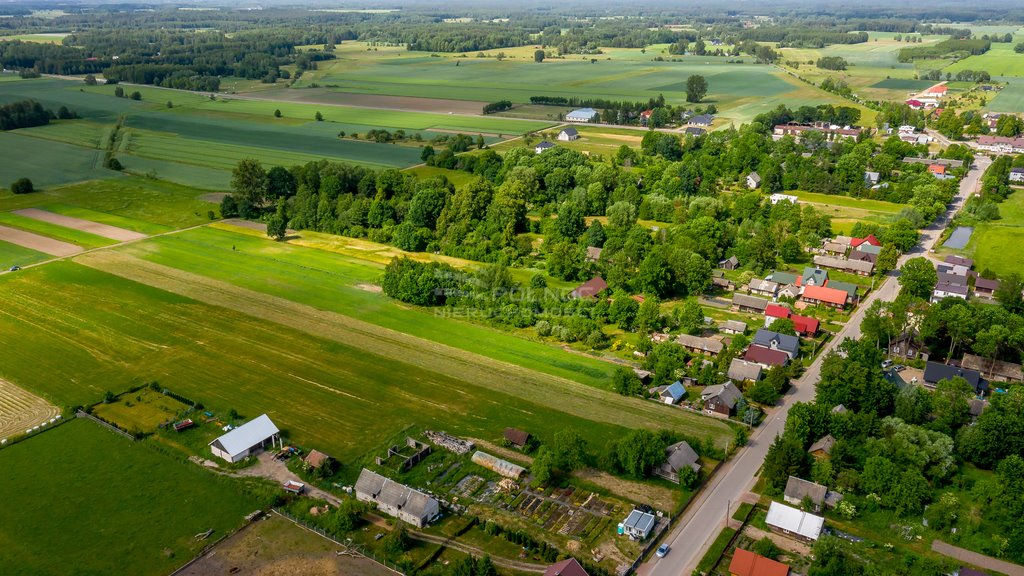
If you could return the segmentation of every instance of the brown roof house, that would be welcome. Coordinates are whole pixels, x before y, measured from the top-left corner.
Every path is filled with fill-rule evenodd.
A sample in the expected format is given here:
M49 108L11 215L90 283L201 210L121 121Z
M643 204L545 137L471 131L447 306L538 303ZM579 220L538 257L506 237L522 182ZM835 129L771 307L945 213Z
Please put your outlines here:
M732 307L740 311L755 313L763 313L768 305L768 301L762 298L743 294L733 294Z
M313 448L303 459L306 466L312 469L321 469L333 459L328 455Z
M679 483L679 472L685 468L688 468L698 473L701 467L699 456L687 442L681 441L666 448L666 461L653 471L658 476L674 483Z
M809 501L811 505L811 511L817 513L821 511L827 491L826 486L812 482L807 481L794 476L789 476L784 494L785 501L796 506L800 506L804 503L805 499Z
M829 458L831 452L837 440L830 434L823 437L811 445L808 451L813 457L820 459Z
M530 437L530 433L514 428L506 428L503 435L504 439L508 441L512 446L518 449L522 449L529 443Z
M993 381L1014 382L1024 382L1024 371L1020 364L998 360L993 361L983 357L971 354L965 354L961 363L962 368L979 371L986 379Z
M542 576L590 576L575 558L571 557L567 559L556 563L548 567Z
M592 298L609 287L607 284L600 276L595 276L595 277L583 283L570 293L570 297L575 298Z
M739 399L742 398L742 393L731 381L726 383L705 388L701 395L704 405L705 410L726 416L732 415L735 411L735 407Z
M681 334L676 337L676 342L687 350L691 352L716 356L724 349L724 345L720 340L689 335L687 334Z

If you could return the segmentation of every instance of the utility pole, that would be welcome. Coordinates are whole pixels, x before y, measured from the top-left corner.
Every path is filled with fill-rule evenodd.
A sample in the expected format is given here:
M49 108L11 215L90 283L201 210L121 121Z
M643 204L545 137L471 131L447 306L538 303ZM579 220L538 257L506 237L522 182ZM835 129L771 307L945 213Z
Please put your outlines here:
M730 513L731 505L731 500L727 500L727 509L725 519L725 527L727 528L728 526Z

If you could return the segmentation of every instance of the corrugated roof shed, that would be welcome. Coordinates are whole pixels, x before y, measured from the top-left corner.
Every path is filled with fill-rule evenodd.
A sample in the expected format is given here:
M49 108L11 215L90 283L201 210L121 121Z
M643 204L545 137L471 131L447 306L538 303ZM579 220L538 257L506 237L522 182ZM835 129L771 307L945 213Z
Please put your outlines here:
M767 525L816 541L820 535L824 522L824 518L817 516L777 502L772 502L769 509L766 520Z
M229 454L234 455L245 451L252 447L262 443L281 431L276 427L267 414L263 414L243 425L236 428L214 440L210 445L218 448Z

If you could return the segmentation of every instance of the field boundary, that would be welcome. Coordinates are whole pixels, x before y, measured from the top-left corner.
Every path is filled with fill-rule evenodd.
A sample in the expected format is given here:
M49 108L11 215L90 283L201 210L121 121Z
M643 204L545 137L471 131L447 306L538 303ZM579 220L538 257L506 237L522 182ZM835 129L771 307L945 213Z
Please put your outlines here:
M312 526L293 516L276 508L272 508L272 512L283 518L292 522L299 527L315 533L332 542L346 549L356 550L359 554L393 572L402 576L406 574L395 567L389 566L386 560L382 561L377 559L376 556L350 544L342 543L322 529Z
M96 417L81 410L77 410L75 414L76 418L85 418L90 420L113 432L122 436L134 442L139 441L136 437L121 429Z

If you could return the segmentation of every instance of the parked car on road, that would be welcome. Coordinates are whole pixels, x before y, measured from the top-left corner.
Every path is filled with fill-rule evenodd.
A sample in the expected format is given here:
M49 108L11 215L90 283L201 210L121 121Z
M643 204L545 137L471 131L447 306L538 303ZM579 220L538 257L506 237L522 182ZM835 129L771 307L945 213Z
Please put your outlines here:
M664 558L667 554L669 552L670 548L668 544L662 544L656 551L656 556L660 558Z

